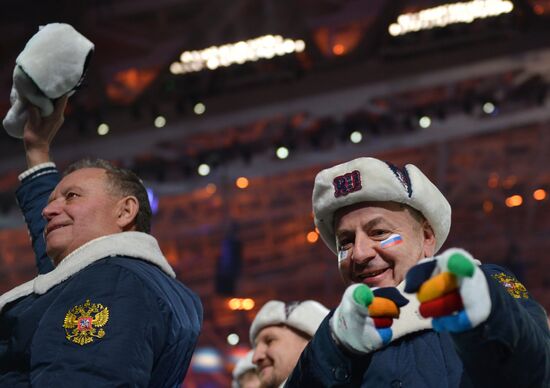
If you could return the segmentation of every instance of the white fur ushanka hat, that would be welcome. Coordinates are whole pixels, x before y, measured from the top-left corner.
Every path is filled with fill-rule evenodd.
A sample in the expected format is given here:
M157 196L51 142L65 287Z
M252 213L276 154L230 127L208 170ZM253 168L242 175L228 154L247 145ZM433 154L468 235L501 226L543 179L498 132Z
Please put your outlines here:
M27 120L27 107L29 103L39 108L42 117L47 117L53 112L55 100L67 94L71 95L82 81L89 65L90 59L94 50L94 44L68 24L64 23L51 23L39 28L38 32L30 38L23 50L17 58L13 74L13 84L10 95L11 108L7 113L3 121L3 125L8 134L13 137L22 138L25 124Z
M247 354L236 363L235 367L232 372L233 381L232 382L232 388L241 388L238 381L240 377L249 371L256 370L256 365L252 363L252 360L254 351L250 350Z
M451 207L447 200L434 184L414 165L408 163L402 170L389 163L370 157L362 157L321 171L316 177L312 197L315 224L318 229L323 240L333 252L337 253L336 239L334 227L334 214L339 209L362 202L379 201L395 202L405 204L419 211L427 219L434 232L436 241L435 252L439 250L447 238L450 229L451 219Z
M266 303L258 312L250 328L250 338L251 344L255 344L255 338L262 329L268 326L285 325L298 330L313 337L319 326L329 311L328 309L318 302L311 300L300 302L285 303L277 300L273 300Z

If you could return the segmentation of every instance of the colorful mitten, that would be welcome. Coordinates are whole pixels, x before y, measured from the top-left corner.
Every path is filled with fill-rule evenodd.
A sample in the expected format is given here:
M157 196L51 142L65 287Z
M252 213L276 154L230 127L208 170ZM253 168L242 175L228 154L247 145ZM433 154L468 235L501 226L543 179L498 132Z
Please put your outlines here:
M379 288L374 291L364 284L355 284L347 287L340 304L337 308L330 322L332 332L336 339L345 347L351 350L362 353L369 353L389 343L392 339L392 331L391 327L394 318L399 318L400 308L408 303L407 299L401 295L397 289L392 287L384 288Z
M488 285L485 276L469 253L461 249L453 248L447 250L442 254L429 261L417 265L408 272L406 278L405 292L410 293L416 292L420 305L419 312L424 318L433 317L432 326L435 331L462 332L477 326L487 319L491 311L491 302Z

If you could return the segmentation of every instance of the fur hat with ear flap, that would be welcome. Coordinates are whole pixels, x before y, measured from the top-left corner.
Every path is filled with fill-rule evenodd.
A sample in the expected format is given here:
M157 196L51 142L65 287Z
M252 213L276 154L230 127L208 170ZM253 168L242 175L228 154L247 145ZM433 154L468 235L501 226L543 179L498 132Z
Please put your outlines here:
M451 207L447 200L435 185L414 165L408 164L401 169L389 163L370 157L362 157L324 170L316 175L312 198L315 223L325 243L333 252L337 253L335 229L335 212L340 209L357 203L379 201L403 203L419 211L426 219L434 231L436 243L435 252L439 250L447 238L451 224Z
M256 337L261 330L268 326L285 325L295 329L313 337L319 326L329 311L328 309L318 302L311 300L300 302L285 303L277 300L273 300L268 302L260 309L251 325L250 332L250 340L254 345Z
M71 95L82 82L94 49L94 44L69 25L62 23L52 23L40 27L39 31L31 38L17 58L13 74L13 85L10 95L11 107L3 121L3 126L9 135L18 138L22 138L24 126L27 120L27 105L31 104L39 108L42 117L47 117L53 112L55 100L67 94Z
M232 375L233 379L232 384L232 388L240 388L239 384L238 379L247 372L251 371L256 370L256 365L252 363L252 360L254 351L250 350L246 355L237 362L233 370Z

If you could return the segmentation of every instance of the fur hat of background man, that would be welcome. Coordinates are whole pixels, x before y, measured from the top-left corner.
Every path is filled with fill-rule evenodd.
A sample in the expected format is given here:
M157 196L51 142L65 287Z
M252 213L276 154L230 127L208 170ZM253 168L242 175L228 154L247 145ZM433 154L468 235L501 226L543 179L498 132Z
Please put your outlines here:
M240 388L238 381L238 379L248 371L256 370L256 365L252 363L252 361L254 350L250 350L249 352L236 363L235 367L232 372L233 381L232 382L232 388Z
M258 312L250 328L250 340L253 345L255 342L255 338L262 329L268 326L285 325L304 333L312 337L329 311L328 309L318 302L312 300L308 300L300 302L285 303L277 300L271 300L264 305Z
M427 220L434 231L436 242L435 253L440 249L449 234L451 223L451 207L447 200L436 186L415 165L409 164L400 169L389 163L370 157L361 157L321 171L316 175L312 198L315 224L327 246L337 254L334 213L339 209L362 202L385 201L401 203L409 206L420 212Z

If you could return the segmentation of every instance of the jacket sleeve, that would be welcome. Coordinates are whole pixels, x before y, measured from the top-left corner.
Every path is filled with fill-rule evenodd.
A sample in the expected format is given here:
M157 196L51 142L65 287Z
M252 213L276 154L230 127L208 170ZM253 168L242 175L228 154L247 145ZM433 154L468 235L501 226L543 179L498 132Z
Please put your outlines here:
M145 283L125 268L100 261L80 273L63 290L46 311L33 338L30 371L31 386L36 387L87 386L148 387L154 367L155 359L163 350L168 330L162 304L148 289Z
M59 173L55 167L47 167L35 171L29 175L22 179L20 187L16 190L16 196L19 206L23 213L31 239L32 245L35 255L37 269L39 274L43 274L49 272L54 269L53 263L46 253L45 242L43 232L46 222L42 215L42 211L47 204L50 193L53 191L60 179Z
M372 355L356 355L346 352L338 346L332 337L330 330L329 321L335 311L331 311L323 321L312 339L308 344L302 353L295 368L287 380L284 388L295 387L309 387L313 388L324 387L360 387L365 371L370 363Z
M485 323L467 332L452 335L457 351L463 362L465 369L475 386L503 386L542 387L550 381L550 335L546 313L540 305L532 299L525 287L507 269L494 265L485 265L481 267L488 281L492 305L490 315Z

